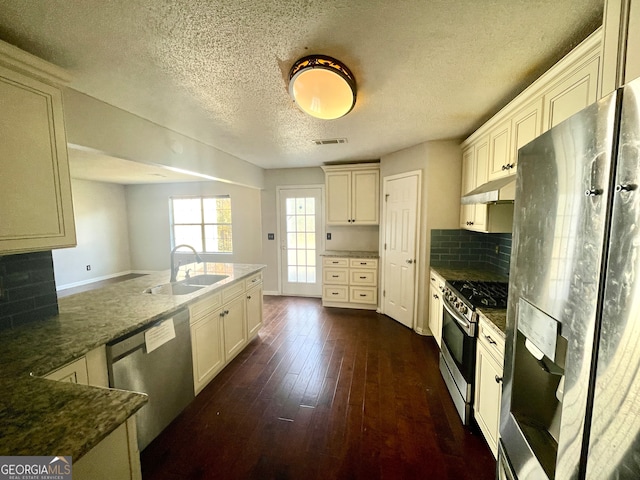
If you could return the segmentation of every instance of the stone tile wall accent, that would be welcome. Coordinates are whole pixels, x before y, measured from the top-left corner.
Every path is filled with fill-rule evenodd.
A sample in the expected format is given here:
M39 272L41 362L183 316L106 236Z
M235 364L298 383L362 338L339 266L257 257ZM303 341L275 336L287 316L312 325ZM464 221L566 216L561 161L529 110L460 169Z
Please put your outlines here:
M505 275L509 274L512 239L511 233L497 234L490 234L473 232L466 230L434 230L431 233L430 265L435 267L460 268L485 268Z
M30 322L41 320L58 314L58 302L55 283L52 255L51 251L12 255L0 256L0 330L5 330Z

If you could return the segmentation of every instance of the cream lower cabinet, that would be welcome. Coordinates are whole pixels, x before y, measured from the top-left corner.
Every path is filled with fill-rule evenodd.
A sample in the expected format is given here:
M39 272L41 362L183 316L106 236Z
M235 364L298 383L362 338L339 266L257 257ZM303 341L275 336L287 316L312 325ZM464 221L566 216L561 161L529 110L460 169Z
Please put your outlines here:
M142 476L137 437L135 416L132 416L76 462L72 466L74 480L141 480ZM63 366L48 374L44 378L50 380L74 383L109 388L105 348L102 346L89 352L83 357Z
M135 417L131 417L121 425L81 458L77 462L73 462L72 471L74 480L142 480L137 437Z
M66 72L10 45L0 41L0 253L21 253L76 245L76 241L61 91L57 84L68 80Z
M221 293L216 293L190 307L190 323L194 380L194 390L197 395L225 365L222 313L221 300Z
M478 339L476 354L476 365L474 410L475 418L494 456L497 457L501 400L504 357L504 338L492 324L480 315Z
M443 306L442 295L444 288L444 280L432 270L430 276L429 313L429 328L439 347L441 346L442 332L442 326Z
M246 317L246 304L244 296L240 296L225 305L222 314L224 335L225 357L225 361L228 362L232 359L244 348L248 341Z
M262 273L260 272L210 295L189 306L190 316L193 367L194 375L194 390L196 395L240 352L245 348L249 341L257 336L262 325L263 301Z
M377 309L378 275L377 270L378 260L367 258L333 257L324 257L323 262L323 291L322 300L323 306L374 310Z
M263 309L262 310L263 302L262 298L263 296L263 288L261 283L247 290L246 299L246 307L247 323L248 339L250 340L257 335L262 325Z

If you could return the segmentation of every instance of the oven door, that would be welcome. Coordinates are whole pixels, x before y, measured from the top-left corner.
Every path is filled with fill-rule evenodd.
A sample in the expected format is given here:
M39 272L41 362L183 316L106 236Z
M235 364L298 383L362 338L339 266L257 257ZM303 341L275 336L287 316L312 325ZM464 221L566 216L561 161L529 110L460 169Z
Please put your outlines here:
M468 384L473 384L474 377L476 348L475 329L475 324L469 321L458 313L448 304L444 298L443 305L442 341L460 373Z

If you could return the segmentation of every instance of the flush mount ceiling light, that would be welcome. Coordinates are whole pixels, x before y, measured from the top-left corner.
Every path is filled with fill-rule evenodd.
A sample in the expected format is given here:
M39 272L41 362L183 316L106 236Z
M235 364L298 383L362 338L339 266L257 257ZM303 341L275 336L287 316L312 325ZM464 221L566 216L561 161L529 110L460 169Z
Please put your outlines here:
M356 84L354 76L348 68L339 61L331 57L320 55L312 55L300 59L292 66L289 76L289 93L299 108L309 115L322 119L335 119L343 116L352 110L356 100Z

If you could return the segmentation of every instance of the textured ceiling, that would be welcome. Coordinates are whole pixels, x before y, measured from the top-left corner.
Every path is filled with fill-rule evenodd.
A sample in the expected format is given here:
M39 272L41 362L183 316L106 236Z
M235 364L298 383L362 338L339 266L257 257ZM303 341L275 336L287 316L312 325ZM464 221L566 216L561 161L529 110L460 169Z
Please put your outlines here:
M266 168L311 166L333 161L372 159L428 140L464 138L602 23L603 0L362 0L340 1L314 0L108 0L0 0L0 38L70 71L74 79L70 87ZM313 52L337 57L353 71L358 85L358 101L353 111L339 120L323 121L307 116L297 109L287 94L287 71L297 59ZM344 145L316 146L310 140L337 137L349 139Z

